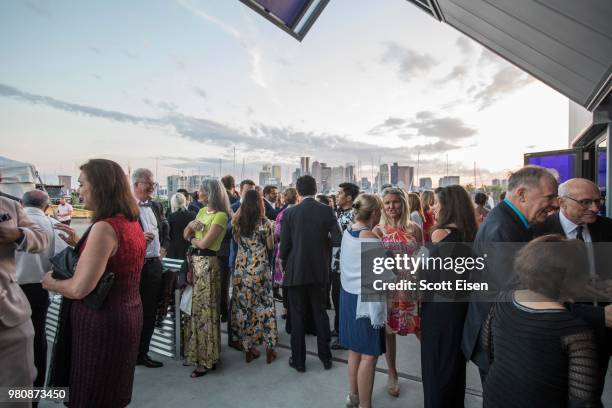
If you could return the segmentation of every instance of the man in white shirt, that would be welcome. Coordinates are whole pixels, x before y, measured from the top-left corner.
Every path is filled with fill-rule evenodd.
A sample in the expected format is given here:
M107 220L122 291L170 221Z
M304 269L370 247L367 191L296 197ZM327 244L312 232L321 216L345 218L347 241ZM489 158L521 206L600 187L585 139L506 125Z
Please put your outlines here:
M147 169L140 168L133 171L132 178L134 196L138 201L140 209L140 224L143 230L145 239L147 243L145 260L141 274L140 290L143 312L143 329L141 335L139 354L136 364L151 368L162 367L163 363L151 359L148 355L150 341L153 334L158 302L160 298L162 285L162 266L161 259L165 254L165 247L168 243L168 225L163 213L163 209L159 203L152 201L152 196L157 186L152 172Z
M71 225L71 219L73 212L73 208L70 203L66 203L65 197L61 197L57 209L57 217L59 222L66 225Z
M33 190L23 194L22 201L25 214L44 231L49 244L46 250L40 253L28 253L21 251L16 251L16 271L17 281L28 299L32 312L31 317L35 332L34 341L34 363L37 369L37 375L34 383L34 387L43 387L46 373L47 351L47 344L45 332L45 324L49 300L49 294L41 285L42 277L53 268L48 259L68 246L59 236L59 232L54 230L53 225L60 222L44 214L49 205L49 198L46 192L38 190Z

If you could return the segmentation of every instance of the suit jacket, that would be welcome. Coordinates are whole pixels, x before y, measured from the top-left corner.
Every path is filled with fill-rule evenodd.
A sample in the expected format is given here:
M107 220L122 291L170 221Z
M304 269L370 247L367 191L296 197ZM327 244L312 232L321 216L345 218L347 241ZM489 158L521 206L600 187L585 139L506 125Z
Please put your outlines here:
M594 327L598 332L604 330L605 326L605 313L603 305L597 306L585 303L568 304L569 309L576 315L582 318ZM587 226L593 243L612 242L612 219L606 217L598 216L595 222ZM599 275L610 280L610 265L612 265L611 258L612 254L607 247L600 247L596 245L594 248L595 270ZM559 211L547 217L541 224L534 226L535 235L538 236L549 234L558 234L566 236L560 221Z
M489 214L481 225L474 241L474 251L476 256L482 256L487 253L486 268L482 271L481 280L474 270L472 274L475 282L481 281L490 283L490 287L501 289L510 289L518 285L518 278L512 268L516 252L526 243L534 237L531 229L526 229L520 218L511 207L502 201ZM462 348L467 359L471 359L481 368L486 370L489 361L477 346L479 341L482 324L486 319L492 304L481 299L474 299L469 306L464 326ZM505 243L523 243L500 251L489 243Z
M307 197L299 204L289 208L285 212L281 228L280 248L279 253L285 271L285 275L283 284L287 286L295 286L315 284L326 284L329 280L329 274L331 251L332 246L339 246L341 241L341 233L335 216L331 207L318 202L313 198Z
M37 253L46 249L48 242L45 232L36 224L28 218L18 202L4 197L0 197L0 214L8 213L13 219L0 223L1 227L17 227L21 229L24 235L23 239L18 243L0 244L0 327L15 327L30 319L31 311L28 300L17 283L15 260L15 251L19 250L31 253Z
M276 210L268 201L264 199L265 211L265 216L270 220L274 221L280 210Z
M170 214L168 218L169 230L169 244L167 250L167 257L175 259L185 259L187 250L190 244L183 237L183 233L188 223L194 220L196 216L196 213L186 210L180 210Z

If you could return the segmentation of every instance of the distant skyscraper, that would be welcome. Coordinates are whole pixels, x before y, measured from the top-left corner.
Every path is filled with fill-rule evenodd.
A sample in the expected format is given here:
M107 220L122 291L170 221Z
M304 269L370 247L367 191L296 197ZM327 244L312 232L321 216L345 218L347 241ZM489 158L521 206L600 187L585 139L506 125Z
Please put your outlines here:
M388 184L390 183L389 176L389 168L388 164L381 164L379 168L379 178L378 182L379 188L383 185Z
M431 178L429 177L419 178L419 187L424 190L433 188L433 183Z
M337 166L339 167L335 167L331 168L331 177L330 188L335 189L337 189L339 184L345 181L344 177L345 175L345 170L343 166Z
M301 157L300 161L301 169L301 174L303 175L310 174L310 157Z
M274 178L278 178L280 181L282 178L282 169L280 165L273 165L272 168L272 175Z
M331 168L323 164L320 170L321 174L320 192L326 193L330 191L333 187L335 187L332 183L332 168Z
M292 185L295 186L297 179L302 176L301 171L301 169L300 168L296 168L294 172L292 174Z
M414 189L414 167L410 166L398 166L397 169L398 175L397 186L404 188L410 191Z
M71 183L71 176L67 175L58 175L58 184L62 186L62 190L65 194L69 194L72 190Z
M269 184L269 179L272 178L272 165L270 164L262 164L262 169L259 173L259 185L263 187Z
M354 164L350 163L347 163L345 169L344 180L342 181L348 182L355 183L356 179L355 172L355 168Z
M321 168L326 164L324 163L319 163L319 162L315 160L312 164L311 171L312 176L314 177L316 181L318 186L321 186L322 182Z
M453 185L460 185L460 176L445 176L439 179L439 187L447 187Z
M179 175L172 175L167 177L167 193L170 197L177 192L178 189L186 189L189 191L196 191L189 189L188 181L188 177Z
M399 167L397 162L395 162L391 165L390 170L390 182L393 186L397 186L398 184L398 169Z

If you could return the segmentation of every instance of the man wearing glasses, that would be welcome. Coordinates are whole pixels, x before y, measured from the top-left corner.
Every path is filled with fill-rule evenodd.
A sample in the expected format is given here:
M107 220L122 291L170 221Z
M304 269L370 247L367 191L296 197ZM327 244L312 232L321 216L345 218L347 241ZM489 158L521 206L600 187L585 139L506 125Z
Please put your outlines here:
M580 178L575 178L562 183L558 190L560 211L550 216L540 225L535 228L536 235L555 233L560 234L569 239L577 239L586 242L589 258L590 269L594 290L599 291L600 296L609 298L612 292L612 282L610 272L612 268L612 244L602 244L612 242L612 219L599 215L600 208L603 204L601 193L596 184L589 180ZM571 305L572 311L591 325L595 331L598 340L602 386L604 382L612 347L612 306L607 302L601 303L600 297L599 302L583 303L578 303Z
M161 204L152 201L153 194L158 186L151 171L147 169L139 168L133 172L132 177L134 196L138 201L140 209L140 216L139 221L144 233L145 239L147 243L145 260L141 274L140 290L143 312L143 327L141 337L137 364L152 368L162 367L162 363L151 359L148 355L150 341L153 334L157 307L161 291L162 281L162 266L161 259L165 254L165 248L169 242L167 221L164 216Z

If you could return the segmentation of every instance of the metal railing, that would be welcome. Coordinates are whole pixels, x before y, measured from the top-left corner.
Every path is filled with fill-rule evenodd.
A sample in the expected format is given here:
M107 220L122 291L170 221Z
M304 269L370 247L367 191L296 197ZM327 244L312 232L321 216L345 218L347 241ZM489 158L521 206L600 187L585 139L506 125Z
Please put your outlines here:
M178 289L174 291L174 307L169 310L160 327L155 327L150 346L150 351L162 355L179 360L181 353L181 340L180 301L181 293ZM62 296L56 295L53 299L48 309L46 324L46 335L49 342L53 343L57 332L59 312ZM176 259L167 258L163 258L162 263L163 271L169 271L178 272L181 266L184 261Z

